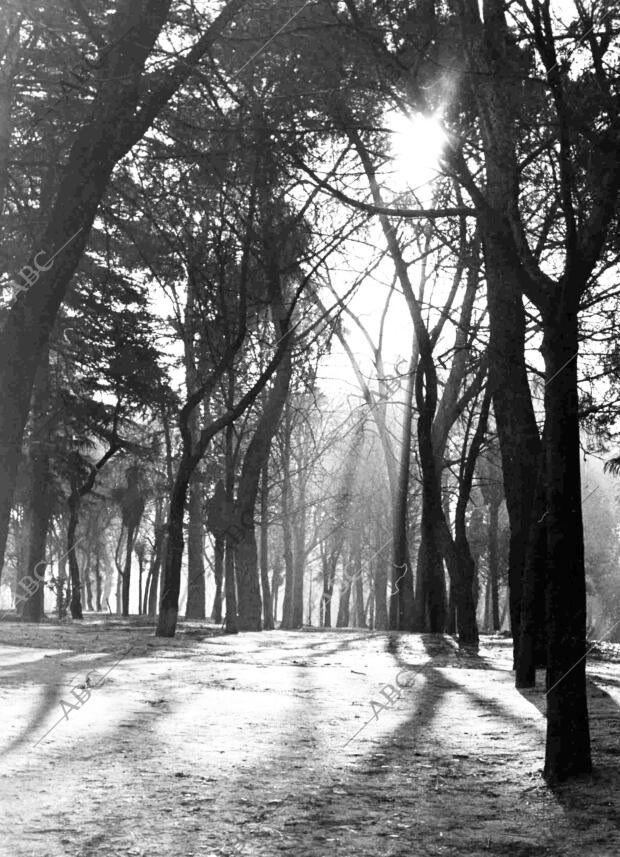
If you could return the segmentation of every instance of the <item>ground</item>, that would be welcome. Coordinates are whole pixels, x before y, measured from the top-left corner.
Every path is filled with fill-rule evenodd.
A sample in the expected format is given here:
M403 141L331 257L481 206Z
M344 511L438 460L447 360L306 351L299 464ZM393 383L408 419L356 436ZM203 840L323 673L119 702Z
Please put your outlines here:
M552 792L541 779L544 748L544 690L521 693L513 688L509 640L483 636L479 656L459 654L453 639L438 635L393 635L355 631L270 632L227 636L202 623L184 624L175 640L159 640L146 622L99 619L76 623L31 625L3 621L0 626L0 703L3 717L0 798L4 819L0 855L8 857L97 857L153 855L160 857L222 857L289 854L298 857L413 857L418 855L603 856L620 855L620 719L620 663L612 646L588 664L595 776Z

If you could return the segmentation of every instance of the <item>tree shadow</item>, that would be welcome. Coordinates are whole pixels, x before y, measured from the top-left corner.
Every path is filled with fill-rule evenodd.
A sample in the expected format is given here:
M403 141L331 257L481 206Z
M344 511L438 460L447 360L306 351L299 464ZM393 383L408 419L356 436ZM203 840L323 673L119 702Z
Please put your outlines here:
M426 633L424 634L416 635L421 641L427 654L434 659L441 659L441 666L474 669L487 669L498 670L498 666L479 652L470 648L460 647L455 637L446 634L434 633Z
M580 831L598 824L603 832L608 827L616 829L620 824L620 704L604 689L603 684L619 684L615 679L588 677L586 681L593 765L592 774L563 783L551 783L549 787L566 812L572 824ZM546 696L543 671L543 681L536 688L520 689L520 693L546 717Z
M107 847L135 833L133 843L149 854L156 846L162 854L170 836L170 853L212 853L242 857L260 854L289 853L343 857L381 853L388 857L406 857L413 853L434 855L491 853L499 857L567 854L553 843L558 824L574 824L576 839L592 817L573 790L553 801L554 795L541 779L539 769L544 749L538 721L524 722L510 707L514 692L511 674L499 669L497 679L510 693L495 699L495 676L467 671L491 669L483 658L461 658L434 636L424 642L424 653L437 652L420 670L428 678L403 691L392 713L381 709L355 742L347 742L360 720L359 710L372 714L370 702L381 698L379 685L349 678L361 692L355 708L337 706L343 672L335 672L330 696L322 661L326 653L318 640L304 659L320 669L292 668L291 686L302 690L279 712L257 714L247 721L248 736L228 732L224 752L255 753L249 764L226 762L213 766L213 757L199 752L200 745L210 746L214 736L209 727L196 732L196 758L190 763L179 742L179 758L165 768L158 766L165 749L156 735L169 735L172 708L162 711L157 732L140 743L140 757L127 759L127 774L106 796L106 822L91 808L81 808L84 829L107 832ZM104 736L109 755L100 755L101 735L81 736L83 758L96 758L102 783L117 737L125 731L119 728ZM395 649L385 665L385 685L395 685L398 673L420 668L408 661L407 635L384 644ZM491 717L514 737L504 739L499 752L482 718L460 719L449 695L457 692L463 704L481 718ZM101 853L102 843L91 838L79 851L85 857ZM161 792L180 826L174 829L161 811ZM586 854L602 855L617 834L600 829L606 845ZM602 804L592 824L609 823L609 809ZM260 692L259 684L248 671L245 689ZM348 650L354 641L347 635L332 651ZM525 738L514 740L516 725L524 729ZM57 812L68 824L72 817L68 809ZM602 799L601 786L597 785L591 799ZM222 716L232 721L235 716L223 707ZM191 814L195 791L198 811ZM142 810L154 803L155 814ZM129 806L122 803L128 788ZM360 648L360 660L370 649ZM432 725L436 715L443 721Z
M37 746L65 719L69 719L71 711L87 703L91 696L97 694L97 688L120 662L131 655L131 648L120 655L117 653L104 653L96 659L90 659L76 670L77 663L64 664L72 653L66 650L61 653L45 657L45 671L50 671L57 680L52 684L47 683L33 713L20 731L3 750L4 757L16 751L28 743L33 748ZM30 661L17 668L12 667L2 671L2 677L10 677L12 683L26 684L33 681L40 665L38 661ZM56 709L57 718L52 720L46 732L44 728L53 709ZM87 655L91 653L79 652L76 655ZM64 678L68 678L68 684L64 683Z

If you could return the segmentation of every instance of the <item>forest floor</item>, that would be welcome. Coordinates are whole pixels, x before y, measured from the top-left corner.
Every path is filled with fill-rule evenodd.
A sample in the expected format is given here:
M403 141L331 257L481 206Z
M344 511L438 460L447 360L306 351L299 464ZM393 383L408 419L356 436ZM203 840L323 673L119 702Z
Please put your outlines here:
M303 857L424 857L428 855L508 855L513 856L620 855L620 658L617 647L607 646L588 666L595 776L553 791L541 779L545 734L543 676L536 691L516 692L510 670L510 642L500 637L483 637L478 656L459 654L452 638L430 635L393 635L356 631L264 632L227 637L204 623L183 623L175 640L159 640L145 621L93 618L80 623L0 624L0 689L2 758L0 796L3 819L0 846L1 857L244 857L287 854Z

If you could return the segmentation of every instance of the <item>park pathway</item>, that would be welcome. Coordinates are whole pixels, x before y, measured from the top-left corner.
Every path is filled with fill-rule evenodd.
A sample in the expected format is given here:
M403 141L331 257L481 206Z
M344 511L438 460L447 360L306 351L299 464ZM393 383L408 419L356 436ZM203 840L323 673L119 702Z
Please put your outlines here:
M504 855L512 857L616 857L620 853L619 742L620 664L594 660L590 668L593 738L599 772L589 781L553 792L540 779L544 747L544 694L541 688L523 695L513 688L509 640L484 636L478 656L460 654L450 637L339 631L272 632L224 637L205 626L187 625L175 641L155 639L150 628L118 623L88 623L72 626L2 624L0 631L0 708L2 712L0 800L4 822L0 850L1 857L241 857L287 855L302 857L426 857L437 855Z

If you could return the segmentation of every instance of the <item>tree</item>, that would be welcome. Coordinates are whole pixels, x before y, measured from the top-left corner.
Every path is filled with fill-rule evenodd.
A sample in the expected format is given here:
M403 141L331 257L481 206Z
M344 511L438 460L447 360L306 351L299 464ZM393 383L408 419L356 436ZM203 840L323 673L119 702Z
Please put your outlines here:
M0 554L3 558L22 436L28 415L35 373L68 286L85 249L92 224L114 167L146 132L160 111L187 79L198 62L212 46L235 15L244 5L243 0L231 0L195 42L187 53L165 72L144 72L170 11L171 0L149 0L144 7L127 0L118 0L113 15L107 16L98 37L100 52L98 68L93 75L94 95L90 103L85 102L82 123L69 144L65 166L42 234L24 267L30 287L20 292L6 319L0 343Z
M126 486L119 494L119 503L122 514L122 521L126 534L125 560L122 575L122 607L121 612L123 616L129 616L129 600L131 576L131 558L136 542L138 531L145 508L145 499L141 483L141 472L139 467L134 464L129 466L125 471Z
M480 475L480 487L485 501L488 505L488 580L487 584L491 610L491 630L500 631L499 596L499 511L504 498L501 468L498 445L494 443L479 460L478 467Z
M552 189L536 254L529 247L520 199L520 183L523 173L517 167L513 129L518 118L522 96L506 78L516 72L519 80L525 73L513 51L503 9L493 0L484 3L484 24L474 4L464 4L460 11L465 52L476 80L474 93L479 111L489 180L483 193L472 180L458 154L452 159L459 164L461 177L478 208L488 253L494 253L512 264L519 277L510 290L514 302L524 294L539 311L543 330L542 354L545 364L544 474L546 505L547 627L547 684L548 718L545 777L552 782L591 771L591 759L585 684L585 638L586 604L580 469L577 358L579 350L578 308L605 249L606 236L614 218L620 183L620 170L615 153L619 131L617 112L609 114L617 72L602 63L612 41L608 24L601 35L592 34L592 22L579 10L580 24L588 32L584 46L592 58L593 67L571 77L558 50L548 4L534 2L523 10L529 41L546 76L545 99L540 108L541 118L553 117L557 132L544 149L555 168L550 181ZM555 222L561 223L561 234L553 249L554 277L542 265L541 250ZM489 274L490 289L507 290ZM594 102L590 98L593 85L603 95ZM596 156L583 161L584 146ZM585 127L597 129L584 135Z

